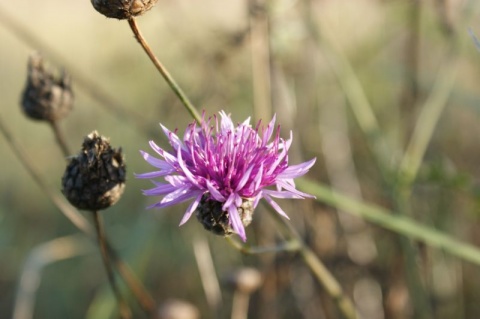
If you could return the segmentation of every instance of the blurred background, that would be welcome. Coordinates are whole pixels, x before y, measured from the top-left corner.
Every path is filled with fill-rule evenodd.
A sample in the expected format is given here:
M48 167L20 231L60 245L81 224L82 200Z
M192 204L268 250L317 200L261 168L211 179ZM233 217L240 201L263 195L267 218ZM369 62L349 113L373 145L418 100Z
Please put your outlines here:
M467 29L480 36L480 2L471 0L235 0L223 1L159 0L156 6L137 21L150 46L198 108L212 114L224 109L238 123L249 116L267 123L275 112L285 138L292 129L294 138L289 163L296 164L317 157L317 163L306 176L361 202L374 203L475 245L480 245L480 143L480 55ZM180 131L192 120L135 41L127 22L105 18L94 10L89 1L46 0L42 1L0 1L0 116L52 190L59 194L65 161L48 124L28 120L21 111L20 100L26 82L28 56L37 49L52 68L64 69L72 76L75 99L74 111L59 124L71 149L79 151L83 138L93 130L110 138L113 147L122 147L127 160L128 178L125 193L118 204L103 212L108 236L160 305L173 298L187 301L197 307L201 318L230 318L237 291L227 284L229 276L242 267L254 267L262 275L262 284L252 293L247 318L341 318L335 304L295 253L243 255L221 238L206 232L194 218L182 227L177 227L187 204L157 211L144 209L156 199L143 197L141 190L151 187L148 181L135 179L133 174L152 170L139 154L152 139L162 146L167 146L158 123ZM284 200L279 202L292 220L292 224L331 271L354 302L359 318L478 318L480 314L480 267L420 243L405 242L402 236L313 200L293 201ZM97 248L66 219L29 175L4 138L0 139L1 154L0 215L0 318L45 318L115 318L114 302ZM404 198L397 173L412 136L428 136L424 159ZM271 219L260 205L248 230L248 244L266 246L283 242ZM22 281L32 290L20 290ZM139 318L145 317L139 309L133 308Z

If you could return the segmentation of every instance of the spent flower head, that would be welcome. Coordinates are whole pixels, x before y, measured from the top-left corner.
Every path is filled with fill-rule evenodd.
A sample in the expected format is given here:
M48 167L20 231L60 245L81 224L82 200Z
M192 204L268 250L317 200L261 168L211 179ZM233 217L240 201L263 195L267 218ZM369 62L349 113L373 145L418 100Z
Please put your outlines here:
M140 16L150 9L156 4L158 0L91 0L93 7L100 13L107 17L121 20L126 19L130 19L136 16Z
M237 233L245 242L246 238L244 226L250 223L253 211L262 197L281 215L289 218L273 198L290 198L301 199L314 196L298 191L295 187L294 179L303 175L314 165L315 159L296 165L288 165L288 151L292 142L292 132L288 141L279 137L279 127L275 130L275 115L266 128L259 124L254 128L250 125L250 118L235 127L229 115L221 110L220 117L206 119L204 114L199 126L195 121L187 127L182 140L173 132L161 125L163 130L173 148L169 151L160 147L154 142L150 140L150 146L160 158L152 156L148 153L141 151L144 159L158 170L152 172L136 175L137 178L154 179L163 177L165 182L152 181L156 186L143 192L148 196L164 196L160 201L148 208L160 208L193 199L179 225L184 224L194 212L207 229L222 235ZM274 189L267 188L274 185Z
M23 91L21 103L23 110L28 117L35 120L40 120L50 122L54 122L64 118L69 114L73 106L74 98L71 85L71 80L68 74L63 71L58 75L52 70L46 67L45 63L41 55L37 52L33 52L30 56L28 62L28 75L24 91Z
M94 131L84 138L80 152L75 156L71 157L64 173L62 180L62 192L71 204L79 209L95 211L105 209L116 203L122 195L125 187L126 175L126 166L124 157L121 148L116 149L111 147L109 139Z

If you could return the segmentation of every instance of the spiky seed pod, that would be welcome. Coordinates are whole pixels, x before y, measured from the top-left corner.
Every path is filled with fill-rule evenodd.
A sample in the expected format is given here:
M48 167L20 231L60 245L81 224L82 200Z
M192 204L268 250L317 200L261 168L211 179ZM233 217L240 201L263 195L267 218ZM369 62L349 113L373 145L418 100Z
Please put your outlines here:
M107 17L111 18L120 19L127 19L144 14L144 13L152 8L156 4L158 0L91 0L93 7L99 12Z
M30 55L28 62L28 75L25 89L23 93L21 102L23 110L27 116L33 119L54 122L67 116L73 107L74 98L71 86L71 79L63 70L60 76L56 76L53 72L45 67L42 56L39 53L35 52Z
M84 140L80 153L71 159L66 169L62 179L62 192L72 205L80 209L93 211L105 209L116 203L123 193L125 187L126 173L125 161L120 147L117 151L111 147L108 139L93 131Z
M209 196L209 194L204 194L195 212L198 221L203 225L205 229L212 232L217 235L224 236L228 236L234 233L229 214L229 212L224 211L222 207L223 203L217 201ZM253 205L253 200L243 198L241 206L237 207L237 211L244 227L248 226L252 220L254 210Z

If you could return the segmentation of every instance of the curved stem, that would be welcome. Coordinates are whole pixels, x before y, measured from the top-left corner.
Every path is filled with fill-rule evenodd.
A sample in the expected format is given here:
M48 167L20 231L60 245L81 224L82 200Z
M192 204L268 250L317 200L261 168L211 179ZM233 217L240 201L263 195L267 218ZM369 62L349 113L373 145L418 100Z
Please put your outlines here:
M307 266L310 269L314 276L323 287L330 297L333 299L342 315L345 319L355 319L356 315L355 308L351 300L343 291L342 287L333 275L317 256L303 241L297 231L272 209L268 206L266 206L277 224L289 241L294 241L298 242L300 246L298 250L300 255Z
M155 308L155 302L142 283L137 277L134 272L126 262L124 262L111 245L106 240L107 249L118 272L125 283L135 297L137 301L140 305L144 312L150 315L154 312Z
M74 207L66 203L64 199L52 190L47 184L41 175L31 162L30 157L15 139L0 116L0 132L5 138L8 144L23 166L40 188L67 219L86 235L93 239L95 238L95 233L90 224ZM145 312L149 314L153 313L155 306L154 300L126 262L124 262L107 240L106 245L115 266L121 277Z
M301 243L296 240L291 240L277 246L267 247L254 247L243 243L231 237L224 237L230 245L241 252L247 254L255 254L272 253L285 252L289 251L291 252L300 250L302 246Z
M341 286L332 274L311 249L306 246L300 236L292 226L288 224L274 211L266 205L273 218L280 230L287 238L287 242L283 245L275 247L251 247L235 240L229 237L225 237L232 246L244 253L251 254L257 254L269 252L290 251L297 251L300 255L307 266L312 272L314 276L324 288L328 294L335 302L343 317L347 319L356 319L355 309L351 300L343 291Z
M199 114L194 106L190 101L186 95L173 78L167 70L158 59L152 51L150 47L141 33L138 27L137 21L133 17L127 20L136 38L148 56L170 87L180 100L192 117L200 124L201 118Z
M54 133L55 138L62 152L65 157L72 155L72 154L69 149L66 142L65 137L60 129L59 125L58 127L58 122L54 121L50 121L52 122L49 122L52 129Z
M98 241L100 249L104 264L111 287L116 298L119 306L120 317L123 319L128 319L132 318L131 312L126 302L123 298L121 294L118 286L115 280L115 278L112 265L108 251L105 234L101 217L98 211L93 211L94 220L95 228L97 233Z

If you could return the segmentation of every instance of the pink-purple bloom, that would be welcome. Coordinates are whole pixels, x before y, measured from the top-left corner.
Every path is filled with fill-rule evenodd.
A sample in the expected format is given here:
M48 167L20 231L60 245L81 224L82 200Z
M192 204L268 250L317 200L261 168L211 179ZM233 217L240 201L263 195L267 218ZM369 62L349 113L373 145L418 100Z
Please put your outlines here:
M176 134L161 126L173 149L168 152L151 140L149 144L159 158L142 151L143 159L159 170L137 175L136 178L154 179L162 177L165 182L152 181L156 186L143 192L148 196L164 196L160 201L148 208L161 208L193 199L179 225L184 224L196 210L204 195L222 204L222 210L228 213L232 229L245 241L246 239L245 230L237 210L245 199L252 200L254 209L262 197L281 215L289 218L273 198L286 198L301 199L312 196L296 189L294 179L303 175L314 165L316 158L297 165L288 165L288 151L292 142L292 132L288 141L279 137L280 126L275 130L275 115L266 128L258 124L254 129L250 126L250 118L240 124L234 125L229 115L221 110L220 119L216 116L207 120L204 114L199 127L195 121L187 127L182 141ZM266 188L274 185L274 189Z

